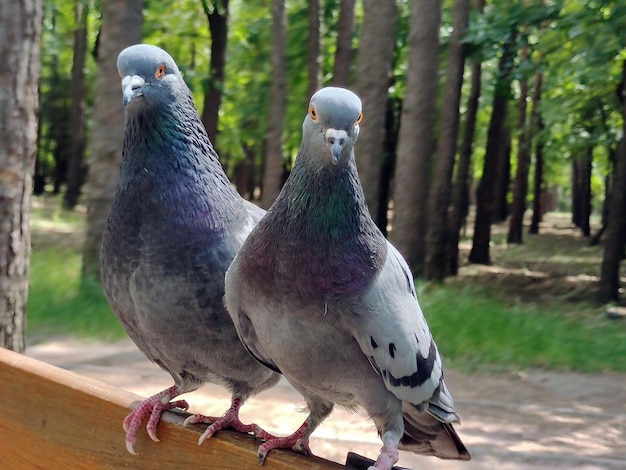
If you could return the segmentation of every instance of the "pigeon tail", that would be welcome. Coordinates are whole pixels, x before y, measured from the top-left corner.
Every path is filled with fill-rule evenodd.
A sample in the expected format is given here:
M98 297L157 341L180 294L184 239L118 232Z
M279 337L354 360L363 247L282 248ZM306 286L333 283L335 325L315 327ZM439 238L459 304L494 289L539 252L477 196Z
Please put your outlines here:
M448 422L442 422L429 412L420 412L416 406L403 401L404 434L399 443L399 449L413 452L418 454L434 456L442 459L465 460L470 460L471 456L455 430L452 424Z
M432 396L427 405L426 411L439 421L446 423L460 423L460 418L456 412L454 401L443 380L441 380L439 387Z

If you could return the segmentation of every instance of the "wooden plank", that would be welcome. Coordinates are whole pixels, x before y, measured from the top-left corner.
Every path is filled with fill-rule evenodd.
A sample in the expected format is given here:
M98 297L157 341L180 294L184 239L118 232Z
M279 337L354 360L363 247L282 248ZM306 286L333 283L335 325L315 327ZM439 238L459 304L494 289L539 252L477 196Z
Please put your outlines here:
M144 428L139 432L135 449L140 455L132 455L126 452L122 420L142 398L134 394L5 349L0 348L0 466L3 470L46 469L170 469L197 468L285 470L290 469L317 469L321 470L346 469L342 465L315 457L306 457L290 451L275 450L270 453L263 467L259 466L257 458L258 441L250 436L228 431L221 431L198 447L198 437L207 425L195 425L191 428L181 427L187 413L169 412L163 413L158 432L161 442L155 443L148 436Z

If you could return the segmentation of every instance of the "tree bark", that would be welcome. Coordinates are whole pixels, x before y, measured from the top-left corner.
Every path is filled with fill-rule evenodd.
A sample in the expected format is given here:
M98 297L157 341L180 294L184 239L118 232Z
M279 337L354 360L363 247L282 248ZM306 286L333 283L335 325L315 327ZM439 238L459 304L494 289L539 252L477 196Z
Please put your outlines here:
M204 97L203 110L201 119L214 147L217 148L217 143L219 119L219 109L221 105L224 83L226 60L226 55L228 32L228 0L214 0L212 9L209 5L207 0L202 0L203 8L208 20L211 37L211 47L210 70Z
M615 171L610 198L607 226L604 238L604 250L599 283L599 297L602 302L619 302L620 276L620 264L623 257L626 240L626 200L626 140L623 136L616 152ZM626 136L626 99L622 99L623 133ZM626 84L626 59L622 69L622 80Z
M491 264L489 248L491 237L491 224L496 201L495 187L498 175L500 150L507 112L507 107L510 91L510 80L515 54L515 41L516 33L512 32L510 40L504 43L501 57L499 61L498 74L494 94L491 117L489 125L482 177L477 190L476 216L472 246L469 257L470 263Z
M502 132L499 137L499 155L497 159L498 163L497 173L494 194L494 208L491 221L492 223L499 223L505 221L509 214L509 206L508 197L511 180L511 161L512 143L511 130L509 124L505 123L502 129ZM509 102L507 101L507 115L508 111Z
M340 3L340 9L339 18L337 26L337 36L336 49L334 59L332 84L335 86L348 87L350 76L350 67L352 60L352 39L354 28L354 20L355 0L342 0Z
M572 218L572 222L576 227L580 227L581 221L580 222L581 206L581 197L580 182L581 178L580 173L580 165L576 155L571 162L572 168L571 181L572 185L571 194Z
M3 58L3 65L0 69L0 155L0 346L22 353L25 347L26 305L27 301L30 247L30 205L37 141L38 84L40 73L40 44L42 13L42 0L1 0L0 5L0 53Z
M582 156L583 157L580 163L580 184L579 188L581 192L580 197L580 203L579 226L584 237L589 237L591 232L590 227L591 205L592 194L591 189L591 179L593 159L593 148L590 144Z
M459 122L459 109L467 45L462 41L469 23L470 5L470 0L455 0L452 15L453 29L448 48L448 64L444 89L443 108L441 112L434 178L429 194L428 221L428 229L426 237L426 247L425 278L440 281L448 274L449 258L448 246L447 242L449 238L447 222L452 189L452 178L456 153Z
M363 0L364 15L357 58L357 67L353 90L361 97L365 116L361 126L361 133L355 150L359 175L364 191L368 208L380 229L385 223L376 216L381 212L381 172L385 156L385 114L387 106L393 56L397 9L395 0Z
M526 210L526 202L528 190L528 181L530 161L529 139L526 119L527 111L528 85L528 80L525 78L520 81L520 92L518 116L518 138L517 167L513 190L513 200L511 208L511 216L509 222L509 229L507 237L507 243L514 244L523 244L523 224L524 214ZM529 61L529 46L526 45L522 51L522 62Z
M72 78L71 141L71 151L67 162L66 181L66 190L63 200L63 204L66 209L73 209L78 203L85 175L85 167L84 156L86 143L85 130L85 119L84 106L86 95L85 69L87 50L87 18L90 4L85 0L80 0L75 3L76 28L74 32L74 48L73 55Z
M90 136L91 160L89 164L87 192L88 205L85 243L83 249L82 277L99 277L99 253L102 235L118 181L124 131L124 112L122 104L120 83L116 65L118 53L124 48L141 41L143 0L111 0L102 3L102 20L98 56L98 68L93 119L93 129Z
M454 275L458 274L459 258L459 244L461 233L466 221L469 210L470 174L474 137L482 84L481 83L482 65L480 59L472 60L470 90L467 101L464 129L457 167L450 216L450 225L448 245L449 257L449 274ZM485 0L478 0L476 6L481 14L484 10Z
M308 31L309 33L307 43L308 67L308 91L307 98L313 95L321 86L322 81L321 72L321 48L320 44L321 26L321 16L322 10L320 0L309 0L308 23Z
M263 188L260 203L262 207L269 208L280 191L284 181L283 142L283 131L287 102L287 78L286 31L286 0L272 0L272 39L271 60L272 64L270 98L269 121L265 151L264 171L262 184Z
M406 90L401 119L395 171L394 205L392 229L390 233L390 239L405 257L416 275L422 276L425 258L425 243L427 224L427 204L429 185L431 160L434 147L433 135L436 111L436 99L438 84L438 72L439 30L441 18L441 0L417 0L412 2L408 42L408 65L406 81Z
M535 151L533 193L533 210L529 230L529 234L539 234L539 226L544 212L542 204L543 184L543 168L544 164L543 151L543 138L542 133L544 126L540 108L542 88L543 76L541 71L537 71L535 77L533 100L533 109L531 119L532 127L532 131L537 137L537 141L535 145Z

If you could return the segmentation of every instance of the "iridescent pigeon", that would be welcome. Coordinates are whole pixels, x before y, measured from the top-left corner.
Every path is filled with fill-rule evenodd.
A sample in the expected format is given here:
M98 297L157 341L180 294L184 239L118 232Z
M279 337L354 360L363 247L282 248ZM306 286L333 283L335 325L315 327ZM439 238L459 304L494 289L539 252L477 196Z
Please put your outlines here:
M206 382L221 384L232 393L232 405L223 417L215 419L194 414L186 422L212 422L200 442L222 428L229 427L263 437L268 437L257 425L245 425L239 421L238 410L248 397L272 386L278 381L279 375L258 363L242 345L223 304L225 272L243 242L264 211L241 198L229 182L200 120L191 95L175 62L163 49L149 45L136 45L122 50L116 64L122 80L123 102L125 109L125 131L121 171L117 190L103 237L100 257L102 282L111 307L141 351L152 361L171 374L174 385L142 402L124 421L127 448L132 454L137 431L145 417L149 417L146 431L157 442L156 430L162 411L176 407L187 409L187 403L181 400L173 401L178 395L195 390Z
M388 470L399 460L399 449L446 459L470 460L470 455L451 424L459 421L453 400L443 380L442 362L419 305L412 275L405 260L376 227L368 211L356 167L354 149L362 116L360 99L348 89L328 87L313 94L304 124L302 142L292 172L274 204L245 241L226 275L226 305L244 344L260 361L280 371L305 398L310 413L302 426L289 437L270 439L259 447L261 463L272 448L290 448L309 453L309 436L331 412L334 405L364 408L375 424L384 444L373 468Z

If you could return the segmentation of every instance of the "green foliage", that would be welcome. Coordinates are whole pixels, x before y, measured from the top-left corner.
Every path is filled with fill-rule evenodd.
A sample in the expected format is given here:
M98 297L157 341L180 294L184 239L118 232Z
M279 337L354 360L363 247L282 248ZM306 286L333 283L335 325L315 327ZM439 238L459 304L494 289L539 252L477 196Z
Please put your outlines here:
M592 181L595 206L600 205L603 195L604 179L609 170L609 156L621 135L622 118L620 104L616 98L616 90L621 78L621 65L624 58L626 41L620 32L626 22L626 7L616 0L607 2L564 0L549 2L531 2L525 6L520 2L502 0L488 3L484 15L474 11L465 40L470 46L470 57L480 57L483 65L483 87L474 148L475 177L479 177L483 152L481 148L490 114L490 105L496 76L497 58L501 51L501 45L518 31L517 49L527 41L530 47L530 60L522 62L517 59L512 75L515 81L532 78L537 69L543 72L543 91L540 109L546 129L537 136L535 143L540 140L544 143L545 170L544 175L548 187L559 186L567 191L571 186L570 167L572 159L589 148L593 148L594 162ZM511 102L509 108L508 126L514 126L517 119L517 105ZM518 88L514 82L512 91L516 94Z
M144 7L143 42L153 44L167 50L175 60L184 77L187 84L194 94L195 101L200 111L204 89L203 84L206 80L209 72L210 49L211 43L207 18L200 2L196 0L184 0L180 1L168 0L166 1L147 1Z
M31 258L31 271L28 304L28 334L45 332L47 334L75 334L96 337L105 340L119 339L125 336L123 328L110 309L99 282L93 279L82 281L80 276L81 254L72 248L60 248L56 245L33 251Z
M619 0L555 0L547 2L522 2L515 0L488 1L483 15L473 11L465 42L469 44L470 58L480 58L483 66L483 87L474 145L474 176L479 177L492 99L497 79L497 66L503 43L514 37L516 50L528 42L530 49L530 60L522 61L516 56L512 72L513 82L508 121L510 127L517 123L515 100L519 91L518 80L531 79L537 70L545 72L541 108L546 129L537 137L545 144L545 175L547 186L570 187L569 170L571 159L591 146L594 152L594 195L602 197L605 176L610 170L609 157L622 133L621 109L616 93L621 77L621 65L626 56L626 36L622 35L626 19L626 4ZM267 0L229 0L227 59L217 145L220 154L230 173L244 159L253 159L257 169L262 167L269 109L271 26L271 3ZM73 2L57 0L45 3L42 40L41 118L38 166L50 175L57 166L61 175L71 131L69 115L73 35L76 24ZM165 47L177 61L191 89L200 112L208 85L211 41L208 22L203 3L210 9L222 2L189 0L147 0L144 4L144 41ZM295 0L287 3L288 104L284 124L284 158L288 166L297 152L307 99L307 75L308 1ZM405 91L407 46L411 1L396 1L398 9L393 67L389 90L393 107L399 115ZM331 78L340 6L339 0L325 0L322 4L321 52L323 85L327 85ZM451 31L451 0L445 0L442 18L440 78L443 82L448 37ZM96 39L101 21L99 1L83 0L89 4L88 33L90 51L96 51ZM356 52L363 14L363 2L357 2L353 43ZM89 53L87 65L87 83L95 83L96 65L93 56ZM89 90L87 112L88 117L94 90Z
M590 147L594 148L596 173L594 185L599 189L598 177L604 176L608 171L608 159L609 149L614 149L621 132L621 107L616 97L616 91L621 78L621 67L626 40L621 32L626 21L626 8L619 1L605 2L568 0L564 2L563 9L555 27L545 32L539 46L545 55L545 90L542 111L548 132L543 138L548 143L546 147L554 173L558 173L563 163Z
M29 293L27 305L27 318L28 334L73 334L97 337L103 339L118 339L125 335L123 328L110 309L101 286L96 279L81 280L81 251L85 221L85 212L78 210L70 211L62 209L61 197L33 197L31 213L31 227L32 249L30 260Z
M489 369L538 367L559 370L575 370L587 372L609 370L624 372L626 368L626 327L608 321L589 305L580 305L574 310L558 304L532 306L513 303L487 287L464 286L459 283L450 283L445 285L429 285L420 292L421 303L432 333L445 360L458 367Z

